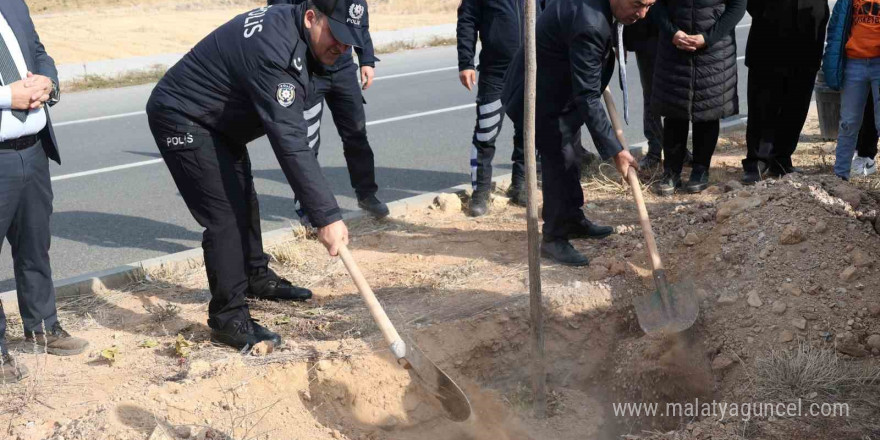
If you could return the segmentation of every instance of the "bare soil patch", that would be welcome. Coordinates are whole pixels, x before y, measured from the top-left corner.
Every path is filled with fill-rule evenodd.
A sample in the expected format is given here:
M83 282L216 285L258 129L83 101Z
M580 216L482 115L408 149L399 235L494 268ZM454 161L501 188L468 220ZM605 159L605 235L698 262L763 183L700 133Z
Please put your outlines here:
M575 241L575 246L593 259L590 268L578 269L549 264L543 266L550 418L532 418L529 370L529 323L524 209L497 203L489 216L475 219L435 208L384 221L352 221L353 253L394 323L465 388L475 404L476 420L465 424L449 423L391 357L341 262L327 257L322 247L301 230L271 251L275 270L316 292L316 298L305 305L252 301L252 314L284 337L285 344L268 355L242 354L210 344L205 322L208 294L201 267L163 270L130 287L62 302L62 323L93 343L88 353L70 358L51 357L21 342L20 323L12 319L10 337L18 356L33 372L23 383L0 385L0 425L9 439L121 439L174 438L299 439L537 439L685 438L712 439L870 438L878 432L880 383L880 263L880 236L873 226L880 203L880 194L817 172L768 181L747 189L738 187L721 168L713 172L714 187L703 195L647 199L663 257L673 282L692 284L702 300L700 318L692 329L674 337L645 337L630 306L631 297L649 293L653 285L635 209L616 179L601 178L605 165L584 177L590 219L615 226L617 233L602 241ZM690 403L695 399L731 402L847 402L850 417L742 417L614 415L614 402ZM735 141L724 141L731 156L738 147Z

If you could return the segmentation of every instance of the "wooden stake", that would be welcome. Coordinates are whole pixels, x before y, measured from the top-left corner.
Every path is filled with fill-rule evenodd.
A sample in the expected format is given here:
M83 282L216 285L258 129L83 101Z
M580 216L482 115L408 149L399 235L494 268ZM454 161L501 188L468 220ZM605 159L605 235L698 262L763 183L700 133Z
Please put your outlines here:
M525 43L524 52L525 56L524 145L526 172L526 181L528 194L527 217L529 277L531 327L532 377L535 415L539 418L546 418L546 372L544 354L544 335L539 237L538 222L537 181L535 143L536 64L535 22L536 18L536 0L525 0Z

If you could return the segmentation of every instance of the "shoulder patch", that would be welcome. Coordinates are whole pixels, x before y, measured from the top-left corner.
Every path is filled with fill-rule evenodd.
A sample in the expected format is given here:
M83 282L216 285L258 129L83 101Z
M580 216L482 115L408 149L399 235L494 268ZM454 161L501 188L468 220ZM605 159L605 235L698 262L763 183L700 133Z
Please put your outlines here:
M294 102L296 97L296 93L294 84L290 83L281 83L277 85L276 95L276 99L281 106L286 107L290 107Z

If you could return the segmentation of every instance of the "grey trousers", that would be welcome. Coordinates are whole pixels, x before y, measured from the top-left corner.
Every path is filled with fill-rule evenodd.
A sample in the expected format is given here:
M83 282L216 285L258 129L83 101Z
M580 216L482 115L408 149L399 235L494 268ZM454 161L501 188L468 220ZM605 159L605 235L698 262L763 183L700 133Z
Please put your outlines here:
M19 308L25 331L38 332L52 328L57 322L56 301L49 257L50 235L50 217L52 213L53 194L50 179L48 159L39 140L35 145L23 150L0 150L0 230L11 244ZM0 348L6 353L5 335L7 324L5 314L0 305Z

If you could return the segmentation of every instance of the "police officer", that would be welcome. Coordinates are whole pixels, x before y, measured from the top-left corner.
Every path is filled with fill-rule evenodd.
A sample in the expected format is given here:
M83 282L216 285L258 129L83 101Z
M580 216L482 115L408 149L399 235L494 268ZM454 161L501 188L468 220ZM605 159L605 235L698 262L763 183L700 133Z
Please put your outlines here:
M155 88L147 104L148 121L159 149L190 212L204 228L203 247L211 297L208 324L212 331L212 340L240 348L263 341L280 342L280 336L251 320L245 298L248 291L254 289L254 270L267 264L259 233L260 216L246 143L266 134L284 173L318 231L318 238L334 256L340 245L348 242L348 232L331 190L307 141L307 124L303 117L305 95L309 85L311 71L319 64L331 65L352 46L362 46L367 25L366 4L361 0L311 0L307 4L266 6L238 16L211 33L170 69ZM288 298L307 297L287 289Z
M602 92L610 81L614 65L613 49L622 50L622 41L614 37L622 32L622 25L631 24L644 17L654 0L555 0L548 3L536 22L537 65L536 99L536 145L541 152L543 172L543 229L542 256L565 265L586 266L590 261L572 246L568 240L576 238L603 238L614 232L612 227L595 225L586 218L582 210L584 199L580 183L582 151L580 129L586 123L595 145L603 159L613 158L619 172L625 175L630 167L637 167L635 160L621 145L615 135L601 102ZM524 72L522 51L510 65L504 96L512 120L522 117Z
M354 63L351 49L342 54L332 66L324 66L313 73L304 116L309 127L309 145L317 156L320 145L320 126L324 108L323 104L325 99L343 144L343 150L349 173L351 184L355 191L358 202L358 206L378 218L382 218L390 214L387 206L376 198L378 187L375 177L374 155L367 138L366 123L362 90L367 90L373 81L376 58L368 29L364 29L364 47L355 47L360 67ZM269 0L269 5L302 3L306 0ZM360 73L363 87L358 84L358 69Z
M504 112L501 99L504 86L504 75L514 55L521 46L523 37L523 0L462 0L458 8L457 41L459 76L460 82L470 91L476 83L478 87L476 103L477 119L472 141L471 158L471 173L473 192L469 206L469 215L480 216L488 213L488 202L491 189L492 163L495 152L495 142L502 126ZM512 202L524 206L526 202L522 128L522 119L514 119L514 146L511 159L513 163L511 185L508 193ZM481 43L478 84L474 60L478 36Z

